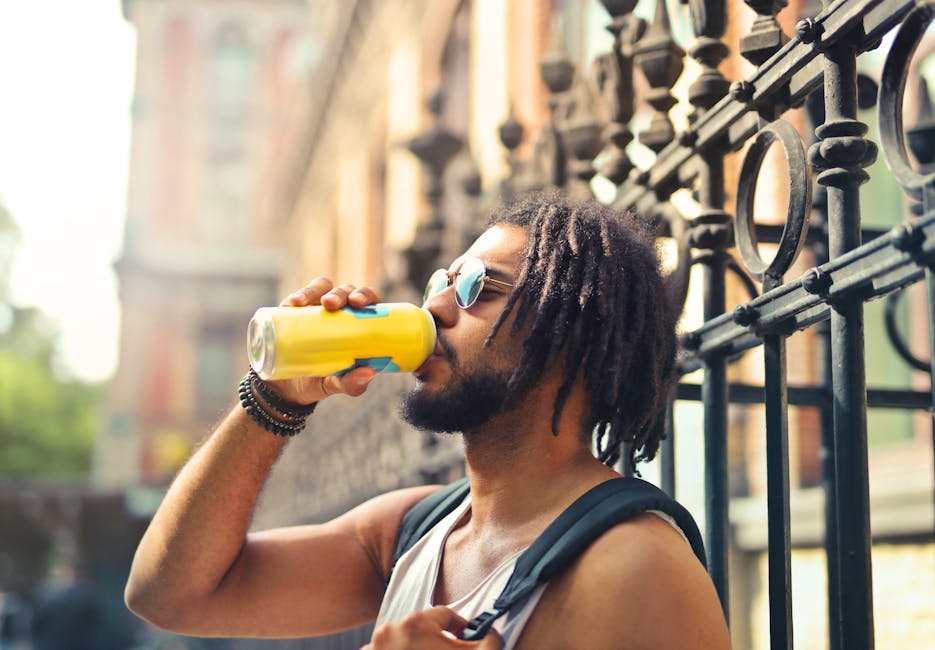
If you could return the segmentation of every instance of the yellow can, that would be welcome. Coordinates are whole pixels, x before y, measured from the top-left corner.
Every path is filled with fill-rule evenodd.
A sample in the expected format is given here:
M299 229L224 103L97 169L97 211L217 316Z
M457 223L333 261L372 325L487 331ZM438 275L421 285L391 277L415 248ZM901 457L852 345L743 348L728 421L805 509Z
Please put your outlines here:
M345 308L335 311L329 311L320 306L298 307L265 307L258 309L248 325L248 355L251 366L263 380L342 374L356 367L369 366L383 372L411 372L420 366L435 349L436 335L434 319L427 310L408 303L378 303L362 308Z

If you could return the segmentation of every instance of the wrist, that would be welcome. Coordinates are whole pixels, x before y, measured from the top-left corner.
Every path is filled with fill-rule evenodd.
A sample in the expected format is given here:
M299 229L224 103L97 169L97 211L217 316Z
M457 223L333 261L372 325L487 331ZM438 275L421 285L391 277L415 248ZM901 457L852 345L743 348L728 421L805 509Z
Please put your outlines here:
M308 416L315 410L317 402L307 405L299 404L285 400L277 394L251 370L241 380L238 391L242 406L251 419L267 431L281 436L292 437L304 430Z
M250 378L250 384L255 395L279 414L288 419L307 418L316 409L317 401L309 403L303 403L283 396L276 386L261 379L257 373L251 368L248 374Z

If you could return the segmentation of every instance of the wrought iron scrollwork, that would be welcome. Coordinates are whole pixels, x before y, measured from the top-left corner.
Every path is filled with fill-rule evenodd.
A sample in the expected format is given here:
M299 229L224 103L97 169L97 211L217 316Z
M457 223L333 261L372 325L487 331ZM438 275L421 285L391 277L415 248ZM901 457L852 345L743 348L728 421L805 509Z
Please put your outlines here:
M564 187L567 179L566 161L567 157L566 147L559 127L567 117L568 109L567 91L571 88L575 75L575 66L566 56L559 43L558 29L553 27L552 46L540 63L540 75L550 94L548 102L551 114L549 125L541 134L536 144L534 155L536 166L540 168L548 183L556 187Z
M434 119L431 126L405 143L406 147L421 161L427 177L428 185L426 191L430 213L426 222L419 226L412 244L404 253L407 261L407 278L414 289L419 290L433 268L437 267L442 246L442 234L445 226L441 211L441 202L443 191L443 178L445 170L453 156L463 147L463 141L457 135L447 130L439 123L444 101L443 91L438 90L428 99L427 106Z
M756 65L761 64L780 49L789 39L782 30L775 17L781 9L787 5L787 0L744 0L758 15L751 29L750 33L741 38L740 51L745 58Z
M735 230L735 241L745 267L756 278L763 282L765 292L778 285L798 255L804 243L808 227L808 216L811 206L811 185L803 147L797 131L785 120L776 120L760 130L755 137L744 159L739 176ZM765 262L759 254L753 212L755 189L762 163L769 148L775 142L779 143L784 151L790 175L789 205L783 230L778 249L770 262Z
M604 2L605 7L611 16L612 22L607 28L614 38L613 50L598 57L595 62L596 83L601 95L608 119L604 134L607 144L600 173L616 185L622 183L634 167L625 150L634 136L628 125L634 111L633 72L633 48L645 32L646 22L630 13L637 3L633 0L623 2Z
M696 35L714 38L719 38L725 32L727 17L726 4L725 0L686 0L689 4L693 30Z
M575 67L555 46L541 63L553 117L537 143L535 169L546 183L586 193L599 151L600 172L616 186L615 208L637 209L677 243L677 264L666 279L673 305L684 306L692 265L701 265L704 324L683 336L680 365L684 369L703 368L706 522L710 572L724 604L728 599L727 443L729 387L726 368L731 359L754 347L763 347L769 506L770 644L792 648L788 424L785 338L792 332L824 323L828 373L814 403L822 406L828 460L824 465L829 506L826 516L831 647L872 647L873 629L865 613L873 607L870 587L866 425L867 394L863 354L863 302L927 278L930 319L935 306L935 193L925 196L935 185L935 117L904 134L901 110L908 66L927 27L935 20L935 0L837 0L825 2L817 15L798 21L793 34L784 34L776 19L786 0L744 0L758 14L753 29L740 39L740 51L756 69L732 84L717 69L729 52L722 40L728 18L724 0L688 0L696 40L685 48L702 69L688 88L689 127L677 134L668 112L676 103L671 91L683 70L684 51L673 37L665 0L659 0L650 26L632 14L636 0L600 0L609 14L614 49L598 58L592 70L575 80ZM921 218L873 239L860 230L860 188L878 151L856 109L869 107L870 84L857 73L857 55L876 47L903 20L883 69L879 106L883 153L897 181L911 197L930 205ZM781 235L754 222L754 195L767 150L774 144L782 145L791 181L788 210ZM638 169L624 151L632 140L633 66L638 66L651 87L644 98L653 110L650 126L635 136L657 155L650 169ZM738 177L736 219L725 210L725 153L740 150L752 138ZM789 108L810 100L817 141L806 151L796 129L778 118ZM815 267L798 279L783 282L808 237L816 256ZM913 356L895 328L893 297L887 305L887 326L896 349L917 369L931 366ZM726 306L726 278L736 274L750 298L732 310ZM700 209L695 219L683 218L671 194L690 188ZM811 199L810 168L815 171L818 197L826 196L808 234ZM779 245L771 260L762 259L757 236ZM910 166L906 140L921 165L921 169Z
M918 203L912 206L914 213L920 214L935 207L932 194L935 189L935 172L931 170L935 155L932 149L933 133L935 126L925 78L919 78L920 104L919 124L904 132L903 117L903 100L910 69L909 65L924 34L935 19L935 2L919 2L904 20L898 31L884 64L879 93L881 144L886 163L894 177L908 197ZM896 322L896 308L901 291L888 295L885 305L884 321L888 337L895 351L913 368L927 372L932 372L932 363L915 356L899 332ZM899 249L914 256L921 255L921 231L911 222L899 228L895 242ZM930 270L925 274L930 312L932 308L932 279ZM906 147L907 142L921 167L918 171L912 167Z
M920 173L913 169L909 161L903 136L903 97L909 69L908 63L912 58L927 28L935 19L935 1L919 2L904 20L894 40L884 65L880 87L879 104L881 143L886 163L896 180L907 194L917 201L922 201L924 189L935 185L935 172Z
M504 180L501 186L501 199L506 202L514 200L517 193L517 187L523 166L516 154L516 150L522 141L525 129L517 119L512 104L505 121L499 125L498 132L501 143L507 151L506 158L510 171L509 175Z
M753 299L760 295L760 293L756 284L747 271L737 260L732 257L727 260L727 270L733 273L741 283L750 298Z
M570 178L574 183L571 188L573 192L587 196L591 193L589 184L596 172L593 161L603 147L601 136L602 127L595 114L589 79L583 78L576 82L573 92L573 99L569 117L560 128L563 140L569 154L568 167Z
M665 0L657 0L653 22L634 48L636 63L642 71L651 88L647 94L646 100L655 111L649 127L638 135L640 143L657 153L673 140L676 133L667 113L677 102L671 93L672 87L678 79L683 69L684 52L672 37L670 22Z
M896 322L896 312L899 299L905 292L906 290L890 293L886 298L884 310L884 322L888 338L896 351L909 365L918 370L925 372L931 371L931 362L920 359L912 352L907 344L903 339Z

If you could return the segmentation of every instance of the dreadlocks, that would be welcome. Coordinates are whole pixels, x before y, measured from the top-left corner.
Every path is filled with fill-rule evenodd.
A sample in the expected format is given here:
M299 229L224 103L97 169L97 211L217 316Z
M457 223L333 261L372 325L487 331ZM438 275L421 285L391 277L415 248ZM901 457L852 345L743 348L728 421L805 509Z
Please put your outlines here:
M565 364L555 404L551 426L554 434L576 377L582 372L591 399L589 429L593 431L598 458L609 466L619 459L623 442L630 446L627 460L633 468L638 460L653 459L663 435L663 423L668 395L675 378L675 323L660 274L652 232L633 212L621 214L594 201L572 202L557 191L534 195L493 212L488 225L507 224L524 228L529 233L523 262L508 301L484 343L488 345L512 311L516 314L510 333L515 336L529 319L530 323L518 364L508 383L508 396L524 393L560 356Z

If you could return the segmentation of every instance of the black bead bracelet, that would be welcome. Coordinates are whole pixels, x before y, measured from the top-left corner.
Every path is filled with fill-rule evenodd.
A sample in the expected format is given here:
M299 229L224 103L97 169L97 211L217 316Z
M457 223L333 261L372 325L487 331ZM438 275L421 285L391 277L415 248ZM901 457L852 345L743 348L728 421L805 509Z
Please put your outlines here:
M295 436L304 429L308 415L313 411L317 403L313 403L310 410L306 407L307 414L297 417L281 413L287 416L287 421L281 420L264 408L257 398L253 391L256 383L252 381L251 374L247 373L241 381L238 389L241 405L250 418L267 431L280 436L289 437ZM280 406L291 406L280 399Z
M248 374L252 385L255 391L262 396L264 400L271 408L287 418L293 419L306 418L313 413L317 405L317 401L307 405L291 403L283 399L272 390L258 375L255 371L251 368Z

